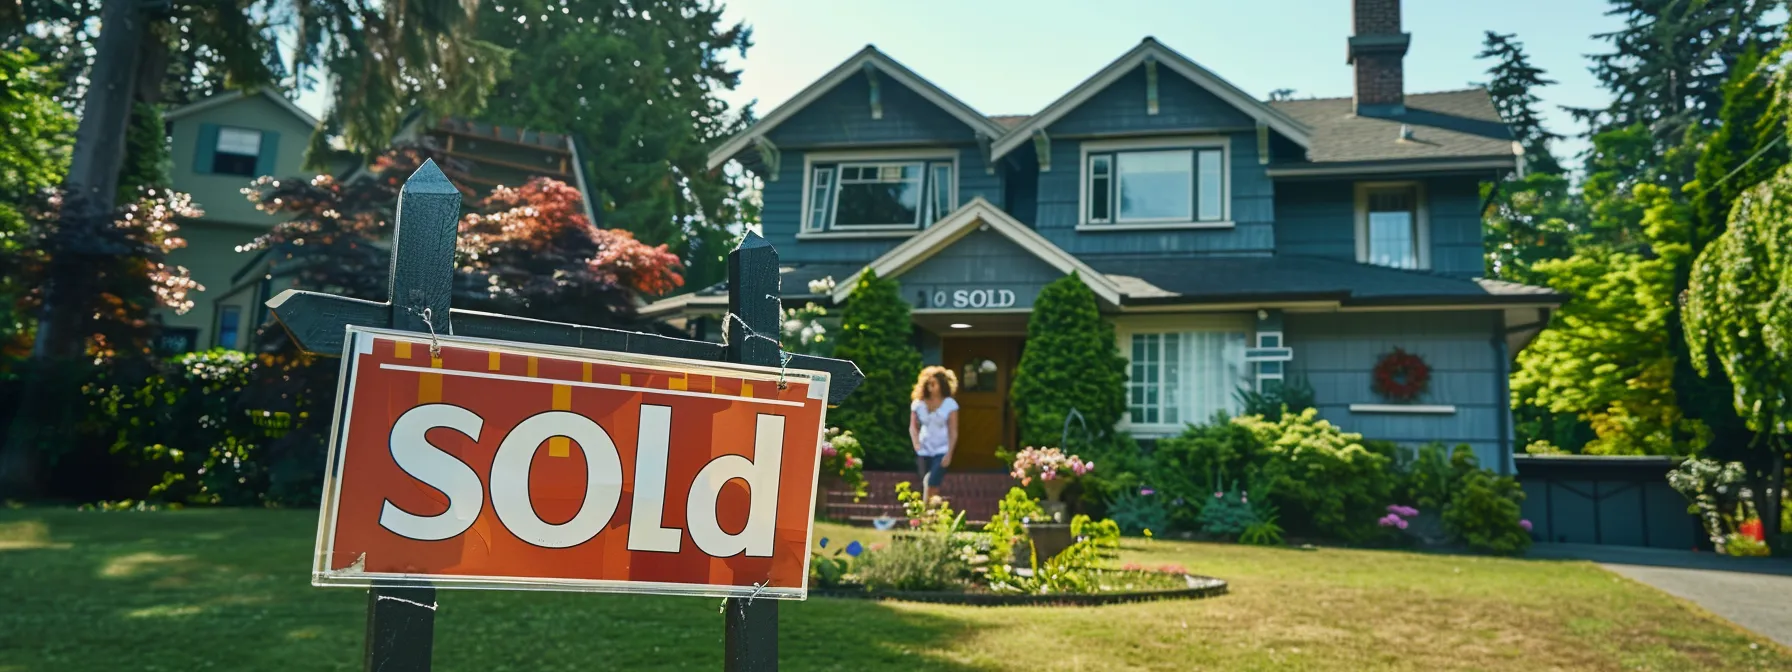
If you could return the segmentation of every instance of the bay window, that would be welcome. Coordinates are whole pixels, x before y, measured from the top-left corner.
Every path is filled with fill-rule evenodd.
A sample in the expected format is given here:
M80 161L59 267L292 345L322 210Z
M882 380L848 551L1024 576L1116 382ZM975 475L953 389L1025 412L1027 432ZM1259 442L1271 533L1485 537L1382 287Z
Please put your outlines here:
M1099 143L1091 143L1084 165L1083 206L1082 223L1087 226L1142 225L1168 225L1224 222L1229 216L1227 179L1224 146L1194 147L1190 148L1105 150Z
M1204 422L1218 411L1237 413L1240 409L1234 392L1251 379L1245 362L1246 333L1231 331L1183 331L1154 333L1135 333L1130 336L1130 367L1128 385L1129 422L1135 426L1179 427L1184 424Z
M956 196L953 181L954 164L949 161L910 160L850 161L811 164L806 193L804 232L892 231L925 228L956 208Z

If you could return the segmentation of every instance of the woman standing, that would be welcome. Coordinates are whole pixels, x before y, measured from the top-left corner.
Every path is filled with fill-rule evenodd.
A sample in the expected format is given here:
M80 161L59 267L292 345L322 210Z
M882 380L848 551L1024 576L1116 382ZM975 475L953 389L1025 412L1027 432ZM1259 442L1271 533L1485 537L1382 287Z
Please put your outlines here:
M910 435L917 458L917 467L922 480L924 501L931 503L943 481L945 470L950 464L958 436L958 404L953 398L957 381L952 371L940 366L929 366L922 370L912 393Z

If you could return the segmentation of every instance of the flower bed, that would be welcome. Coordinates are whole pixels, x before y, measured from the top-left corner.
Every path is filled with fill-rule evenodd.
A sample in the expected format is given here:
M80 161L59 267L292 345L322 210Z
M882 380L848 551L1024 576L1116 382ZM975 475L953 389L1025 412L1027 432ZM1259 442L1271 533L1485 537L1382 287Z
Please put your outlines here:
M1137 590L1128 590L1126 584L1116 585L1117 590L1088 593L1036 594L999 593L983 591L928 591L872 590L848 586L810 589L810 596L902 601L979 606L1093 606L1180 599L1196 599L1224 595L1228 590L1228 583L1221 579L1190 574L1168 574L1152 571L1126 570L1100 570L1100 574L1115 581L1134 576L1139 582ZM1163 585L1165 580L1181 582L1181 587Z

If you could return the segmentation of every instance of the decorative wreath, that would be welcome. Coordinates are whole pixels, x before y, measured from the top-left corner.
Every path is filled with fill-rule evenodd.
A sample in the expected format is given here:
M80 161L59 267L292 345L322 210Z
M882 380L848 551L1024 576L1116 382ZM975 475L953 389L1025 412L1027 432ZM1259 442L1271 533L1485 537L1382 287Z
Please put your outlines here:
M1396 348L1392 352L1383 356L1373 370L1373 391L1390 400L1402 402L1413 400L1426 390L1430 373L1428 365L1418 356Z

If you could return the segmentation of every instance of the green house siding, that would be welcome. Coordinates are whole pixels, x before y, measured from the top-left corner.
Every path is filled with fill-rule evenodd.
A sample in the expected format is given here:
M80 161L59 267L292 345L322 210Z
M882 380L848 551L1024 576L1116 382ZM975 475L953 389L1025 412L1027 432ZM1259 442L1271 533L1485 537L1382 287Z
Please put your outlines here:
M1416 445L1432 442L1471 445L1483 465L1501 471L1508 467L1511 424L1499 379L1507 373L1494 341L1504 342L1499 312L1453 312L1285 314L1284 335L1294 354L1289 373L1312 384L1320 415L1349 431L1362 433L1366 437ZM1428 388L1413 404L1454 406L1454 412L1435 414L1393 413L1351 411L1351 404L1391 404L1372 390L1372 370L1381 357L1397 347L1422 357L1432 372Z
M1147 104L1148 80L1146 68L1142 66L1133 70L1047 127L1048 135L1112 134L1145 132L1234 130L1254 127L1255 121L1249 116L1164 66L1158 66L1158 113L1149 115Z
M248 255L235 250L271 228L279 219L256 210L241 192L255 178L211 172L219 129L226 127L251 129L263 132L256 173L285 177L311 174L301 168L311 128L287 108L257 94L203 109L170 121L173 189L191 194L196 205L205 212L200 220L182 223L181 234L188 245L169 254L169 263L185 267L205 289L191 296L195 307L183 316L164 309L156 313L167 327L196 330L196 346L202 349L215 345L218 301L231 289L230 277L248 261ZM228 298L228 303L243 305L242 331L252 331L252 291Z

